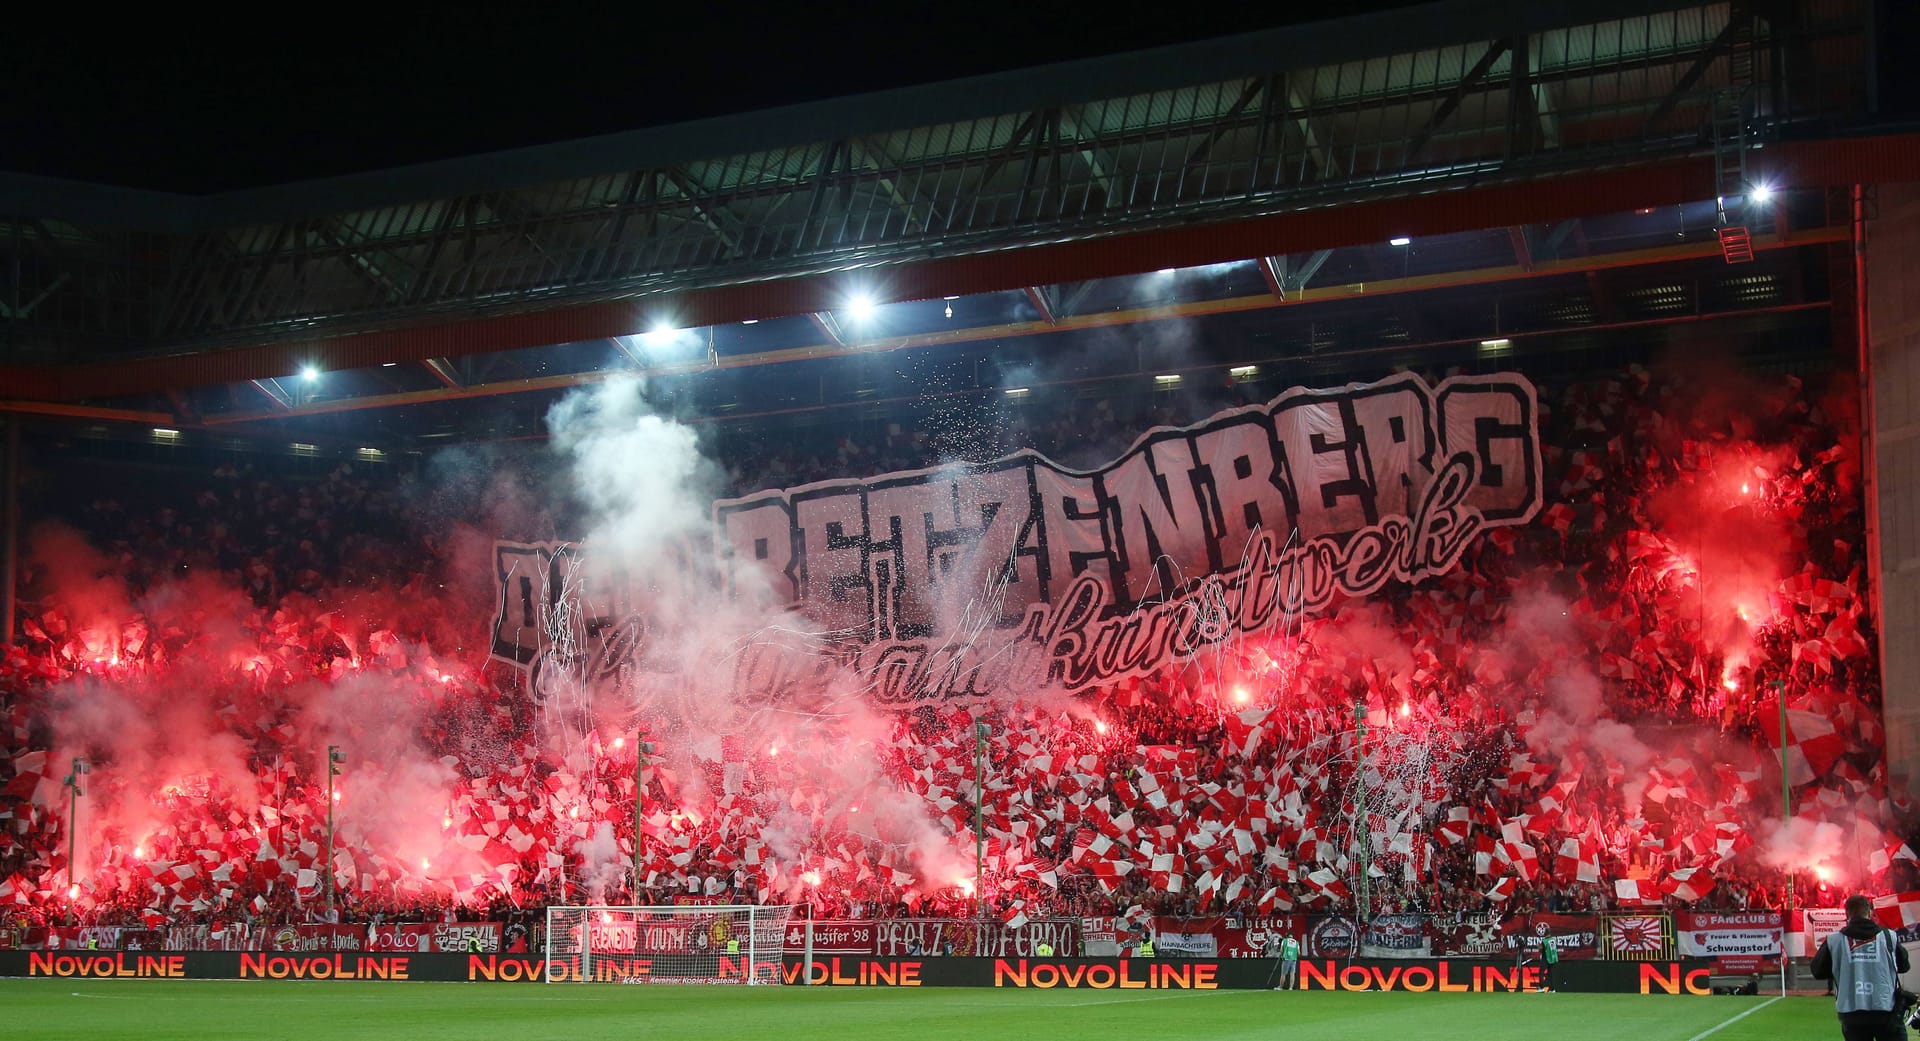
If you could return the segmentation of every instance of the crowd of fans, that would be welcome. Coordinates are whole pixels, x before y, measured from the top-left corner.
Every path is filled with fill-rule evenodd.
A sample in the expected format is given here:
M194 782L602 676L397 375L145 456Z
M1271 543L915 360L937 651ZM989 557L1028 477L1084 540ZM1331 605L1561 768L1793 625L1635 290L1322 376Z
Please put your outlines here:
M1861 585L1864 545L1857 439L1844 394L1814 395L1793 378L1743 382L1633 371L1541 389L1548 508L1527 528L1484 536L1453 573L1243 640L1084 698L918 709L859 724L825 719L768 734L701 734L672 719L641 721L665 747L644 773L613 729L551 727L518 670L487 659L493 575L480 522L454 523L473 500L437 487L433 472L365 462L303 480L245 463L122 483L75 504L44 496L21 587L26 610L0 666L0 909L35 920L141 925L211 920L306 921L321 915L328 780L318 749L330 742L382 750L383 762L346 771L346 822L335 839L338 918L524 917L549 902L666 902L688 898L807 903L816 917L1119 915L1355 909L1453 914L1667 905L1770 907L1838 885L1913 886L1912 807L1889 790L1880 751L1878 670ZM862 432L779 432L721 459L734 492L861 476L1032 447L1072 466L1111 460L1150 425L1188 423L1260 392L1227 387L978 415L934 424L907 414ZM69 866L69 756L91 759L76 860ZM1779 822L1780 699L1797 715L1786 733L1797 818ZM987 729L978 900L975 895L975 727ZM520 515L515 536L568 535L563 507ZM371 772L388 809L368 810L356 787ZM162 727L134 728L118 713L160 712ZM821 770L853 756L869 771ZM1356 700L1373 736L1359 745Z

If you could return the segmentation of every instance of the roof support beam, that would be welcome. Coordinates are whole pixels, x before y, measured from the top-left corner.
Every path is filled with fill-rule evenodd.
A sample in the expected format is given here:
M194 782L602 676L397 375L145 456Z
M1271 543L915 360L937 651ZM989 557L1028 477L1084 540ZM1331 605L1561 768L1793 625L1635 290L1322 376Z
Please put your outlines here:
M1334 166L1334 156L1330 145L1324 143L1311 117L1309 109L1289 75L1287 79L1286 99L1288 108L1297 114L1293 120L1305 146L1302 153L1302 168L1297 175L1297 181L1305 182L1304 162L1309 158L1314 162L1317 176L1322 179L1330 177Z
M635 170L628 173L618 212L610 226L596 258L589 267L590 277L596 280L605 278L610 272L623 240L627 225L638 207L638 203L644 190L650 204L654 196L655 174L650 170Z
M464 385L449 360L444 358L428 358L421 363L447 388L458 389Z
M844 349L849 345L842 332L839 324L831 312L821 311L809 312L808 317L827 339L836 347Z
M1270 293L1276 299L1284 301L1286 297L1287 257L1283 255L1259 257L1259 269Z
M1082 305L1091 292L1095 284L1093 279L1074 283L1062 294L1056 294L1058 298L1054 310L1056 315L1061 318L1067 318L1081 314Z
M1738 3L1730 5L1729 20L1712 42L1700 53L1649 115L1644 126L1643 133L1652 133L1678 106L1683 96L1694 88L1716 60L1730 52L1744 18Z
M1515 254L1516 261L1524 271L1532 271L1534 267L1534 259L1528 232L1526 227L1516 225L1508 228L1510 240Z
M405 284L418 279L396 279L365 250L355 243L348 241L349 230L334 220L317 220L310 223L313 234L342 253L350 268L369 285L395 303L404 301L408 294Z
M1045 287L1029 286L1024 289L1025 294L1030 302L1042 319L1049 325L1057 325L1058 321L1055 315L1054 309L1048 298Z
M1104 195L1104 205L1108 208L1124 205L1125 201L1122 197L1115 163L1101 154L1097 146L1090 142L1094 136L1087 133L1078 116L1079 109L1074 106L1063 106L1059 111L1059 128L1062 132L1062 143L1076 152L1086 164L1093 181L1099 185Z
M29 301L13 306L0 301L0 318L12 320L28 318L48 297L66 284L71 278L70 272L63 271L55 280Z
M293 403L290 398L280 386L278 379L269 377L264 379L255 379L248 381L252 386L271 401L279 410L289 410L293 408Z
M1226 113L1219 117L1200 143L1189 152L1184 164L1189 168L1205 162L1223 131L1241 116L1254 99L1260 96L1266 87L1266 79L1256 78L1249 81Z
M1268 256L1260 258L1260 269L1270 291L1276 299L1284 301L1296 296L1306 288L1332 253L1332 249L1321 249L1309 254L1298 266L1291 266L1287 255Z
M1508 50L1510 43L1507 39L1494 40L1478 61L1460 80L1435 109L1427 122L1409 143L1405 155L1405 163L1410 166L1418 159L1437 131L1453 115L1472 88L1485 79L1500 57Z
M1526 64L1534 108L1537 118L1540 135L1539 142L1541 148L1549 150L1560 148L1560 138L1556 105L1551 83L1540 79L1541 63L1541 52L1553 37L1543 35L1540 47L1528 46L1526 54Z
M440 218L435 227L427 253L407 293L407 303L416 304L424 300L436 265L457 223L471 218L472 208L472 196L443 200Z
M1508 107L1506 156L1509 160L1532 153L1536 146L1536 128L1533 91L1531 85L1531 41L1527 35L1516 35L1510 39L1512 55L1509 65L1507 92Z
M693 212L698 221L716 236L730 253L737 256L743 253L738 234L727 228L720 218L719 212L701 198L703 193L681 172L672 168L663 170L663 179L679 193Z

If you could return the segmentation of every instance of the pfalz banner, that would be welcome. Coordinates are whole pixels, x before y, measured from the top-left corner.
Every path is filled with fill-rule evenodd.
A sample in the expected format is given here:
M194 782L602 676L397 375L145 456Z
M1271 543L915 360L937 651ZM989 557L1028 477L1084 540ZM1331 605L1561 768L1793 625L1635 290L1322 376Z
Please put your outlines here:
M493 656L529 670L536 695L549 674L602 679L667 694L685 685L666 653L693 615L685 605L741 601L788 614L760 639L743 639L723 667L732 689L772 698L843 686L850 674L878 704L901 707L1047 689L1074 692L1145 674L1346 597L1368 597L1390 582L1416 582L1450 571L1483 531L1528 522L1543 505L1535 388L1519 374L1453 377L1433 387L1411 373L1336 389L1294 389L1267 403L1224 411L1188 428L1155 428L1104 469L1075 472L1028 450L997 460L772 490L714 503L708 530L644 576L595 566L592 546L567 542L496 542Z
M907 919L817 920L813 923L813 953L818 954L853 954L886 958L909 957L1032 956L1045 944L1061 955L1080 950L1079 919L1034 919L1017 926L958 919ZM805 922L792 922L787 928L784 943L787 954L803 954L806 949Z

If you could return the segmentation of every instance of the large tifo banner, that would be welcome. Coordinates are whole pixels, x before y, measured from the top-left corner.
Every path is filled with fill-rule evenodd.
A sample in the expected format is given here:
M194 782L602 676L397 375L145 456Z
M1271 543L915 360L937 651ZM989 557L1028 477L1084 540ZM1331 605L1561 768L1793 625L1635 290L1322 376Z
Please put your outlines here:
M671 685L677 680L649 674L649 645L671 646L679 628L709 614L686 606L739 600L787 616L762 639L743 640L729 664L732 689L766 694L816 691L851 673L878 703L900 706L1044 689L1072 692L1150 672L1348 596L1367 597L1391 581L1414 582L1447 572L1485 530L1528 522L1543 505L1535 389L1518 374L1455 377L1432 387L1411 373L1326 391L1295 388L1268 403L1224 411L1190 427L1148 431L1110 465L1088 473L1066 469L1029 450L990 462L811 484L714 502L709 530L643 575L596 563L588 544L497 542L497 605L491 653L539 674L545 664Z

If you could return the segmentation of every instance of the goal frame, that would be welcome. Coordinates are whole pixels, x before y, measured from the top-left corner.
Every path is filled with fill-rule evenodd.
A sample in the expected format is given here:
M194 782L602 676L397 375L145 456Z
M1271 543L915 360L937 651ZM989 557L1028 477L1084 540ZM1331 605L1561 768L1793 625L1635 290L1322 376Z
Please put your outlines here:
M546 983L643 982L737 985L778 985L783 982L786 927L795 915L796 905L701 904L639 905L550 905L546 910L546 929L541 976ZM709 920L725 918L731 923L727 934L742 941L735 956L716 949L704 953L716 959L727 957L741 958L746 970L738 977L722 976L718 971L708 974L656 975L651 973L600 980L594 966L605 958L649 956L638 949L640 930L650 923L667 924L688 919ZM627 954L593 951L593 927L597 919L612 915L635 926L637 951ZM754 970L765 962L775 966L770 979L764 979ZM556 950L556 941L570 934L578 938ZM556 965L567 970L556 974ZM689 952L690 957L704 956Z

